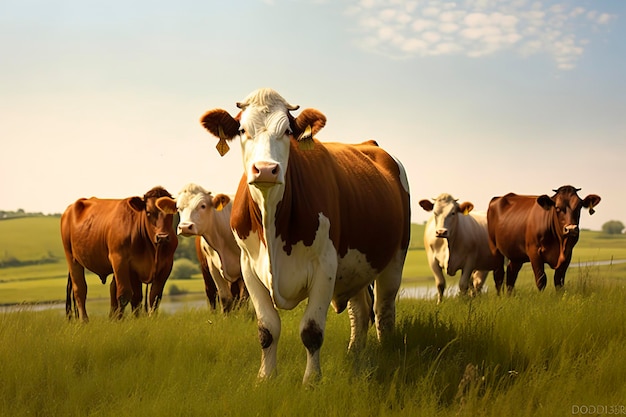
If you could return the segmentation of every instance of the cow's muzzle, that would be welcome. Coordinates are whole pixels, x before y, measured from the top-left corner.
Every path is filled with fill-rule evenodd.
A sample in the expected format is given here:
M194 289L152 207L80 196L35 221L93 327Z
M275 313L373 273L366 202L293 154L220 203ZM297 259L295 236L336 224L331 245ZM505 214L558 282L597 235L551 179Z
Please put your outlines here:
M169 241L170 237L168 233L158 233L155 238L155 243L158 244L162 243L167 242Z
M563 232L564 236L578 236L579 234L579 229L578 225L570 225L572 224L564 226Z
M198 234L197 229L194 223L188 222L183 222L185 223L180 223L177 228L177 230L178 234L184 236L188 237L189 236Z
M448 230L446 229L437 229L435 232L436 237L441 238L447 238L448 236Z
M278 163L272 162L267 162L262 161L253 163L250 174L249 184L254 184L256 185L261 184L269 186L279 183L280 167Z

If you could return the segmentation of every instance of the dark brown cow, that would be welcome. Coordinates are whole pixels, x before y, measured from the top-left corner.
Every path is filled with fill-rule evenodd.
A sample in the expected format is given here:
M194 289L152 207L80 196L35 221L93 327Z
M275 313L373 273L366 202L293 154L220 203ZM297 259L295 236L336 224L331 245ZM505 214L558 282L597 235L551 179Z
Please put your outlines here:
M129 301L134 311L142 304L142 283L151 283L149 306L151 311L156 309L162 296L164 285L172 269L174 253L178 244L177 238L173 227L173 220L176 209L174 204L157 208L155 202L159 197L172 196L162 187L154 187L142 197L132 197L124 199L79 199L68 207L61 218L61 231L63 244L69 269L66 314L71 318L71 297L73 292L80 320L88 321L85 305L87 290L84 270L88 269L98 275L104 284L109 274L114 273L111 294L111 317L120 317Z
M573 249L579 238L579 220L582 207L588 208L590 214L594 214L594 207L598 205L601 199L599 195L591 194L582 199L576 194L580 189L567 185L559 188L551 198L547 195L535 196L527 196L510 193L501 197L494 197L490 202L487 215L490 248L496 257L497 268L494 272L494 280L499 294L504 280L504 257L509 259L506 276L508 292L513 289L520 269L525 262L531 262L537 286L541 291L545 288L547 280L544 268L546 262L554 271L554 285L557 289L564 285L565 275L571 259Z

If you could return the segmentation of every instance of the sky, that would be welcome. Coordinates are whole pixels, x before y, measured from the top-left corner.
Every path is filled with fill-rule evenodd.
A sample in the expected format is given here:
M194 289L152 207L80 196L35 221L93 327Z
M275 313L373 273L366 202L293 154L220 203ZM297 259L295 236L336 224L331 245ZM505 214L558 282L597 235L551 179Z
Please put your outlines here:
M567 184L582 188L578 195L599 194L603 199L593 216L583 210L580 227L598 231L607 220L626 221L626 42L626 2L619 0L593 1L461 0L329 0L169 1L1 0L0 11L0 210L59 213L79 197L121 198L143 194L157 184L175 194L191 181L214 192L234 193L243 170L239 143L231 143L231 151L222 158L215 149L217 140L202 128L198 119L207 109L222 108L236 115L236 104L257 88L271 87L293 104L316 108L327 116L327 126L316 136L323 141L355 143L373 139L402 161L408 173L412 196L412 221L420 223L429 218L417 202L447 192L462 201L471 201L477 210L486 210L491 197L511 193L541 195Z

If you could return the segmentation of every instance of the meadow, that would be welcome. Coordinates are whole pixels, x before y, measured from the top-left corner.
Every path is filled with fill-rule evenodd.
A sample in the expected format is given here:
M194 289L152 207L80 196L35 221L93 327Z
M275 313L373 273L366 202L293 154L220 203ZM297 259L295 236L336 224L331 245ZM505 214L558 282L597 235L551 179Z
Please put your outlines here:
M366 349L358 354L348 353L349 323L347 314L330 312L321 354L323 378L313 387L301 386L306 358L297 328L305 305L281 313L283 328L278 350L278 375L262 383L255 378L261 358L254 312L246 306L227 315L189 304L174 313L162 309L156 316L127 317L119 322L107 319L108 286L102 286L95 275L89 280L88 310L92 321L85 325L65 320L63 309L33 310L30 305L14 306L0 316L0 416L102 416L123 415L144 416L267 416L274 415L323 416L415 415L434 416L540 416L626 414L626 264L616 262L598 266L594 262L626 259L626 242L623 236L608 238L597 232L583 231L572 261L583 265L569 269L564 290L556 292L550 284L545 292L537 292L528 267L520 275L514 296L496 296L492 288L477 298L448 297L438 306L433 299L399 299L395 335L389 343L380 346L371 328ZM26 259L19 246L38 257L60 256L60 262L0 269L0 303L62 300L67 276L61 245L48 237L39 249L36 230L13 237L30 239L30 245L13 245L5 240L5 226L27 232L29 219L17 226L0 221L0 251L20 259ZM404 286L433 285L421 242L422 225L415 225L412 246L404 273ZM196 277L174 283L189 286L190 292L201 300L202 280ZM58 219L50 218L57 225L48 230L58 234Z

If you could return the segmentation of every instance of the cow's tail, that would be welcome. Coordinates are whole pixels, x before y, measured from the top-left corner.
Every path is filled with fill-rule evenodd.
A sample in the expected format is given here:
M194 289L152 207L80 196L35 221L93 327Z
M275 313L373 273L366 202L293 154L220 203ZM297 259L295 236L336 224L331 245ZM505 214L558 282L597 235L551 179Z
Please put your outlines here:
M66 316L68 320L72 318L72 311L76 317L78 317L78 310L76 305L76 301L73 289L70 273L68 271L68 278L66 290Z

